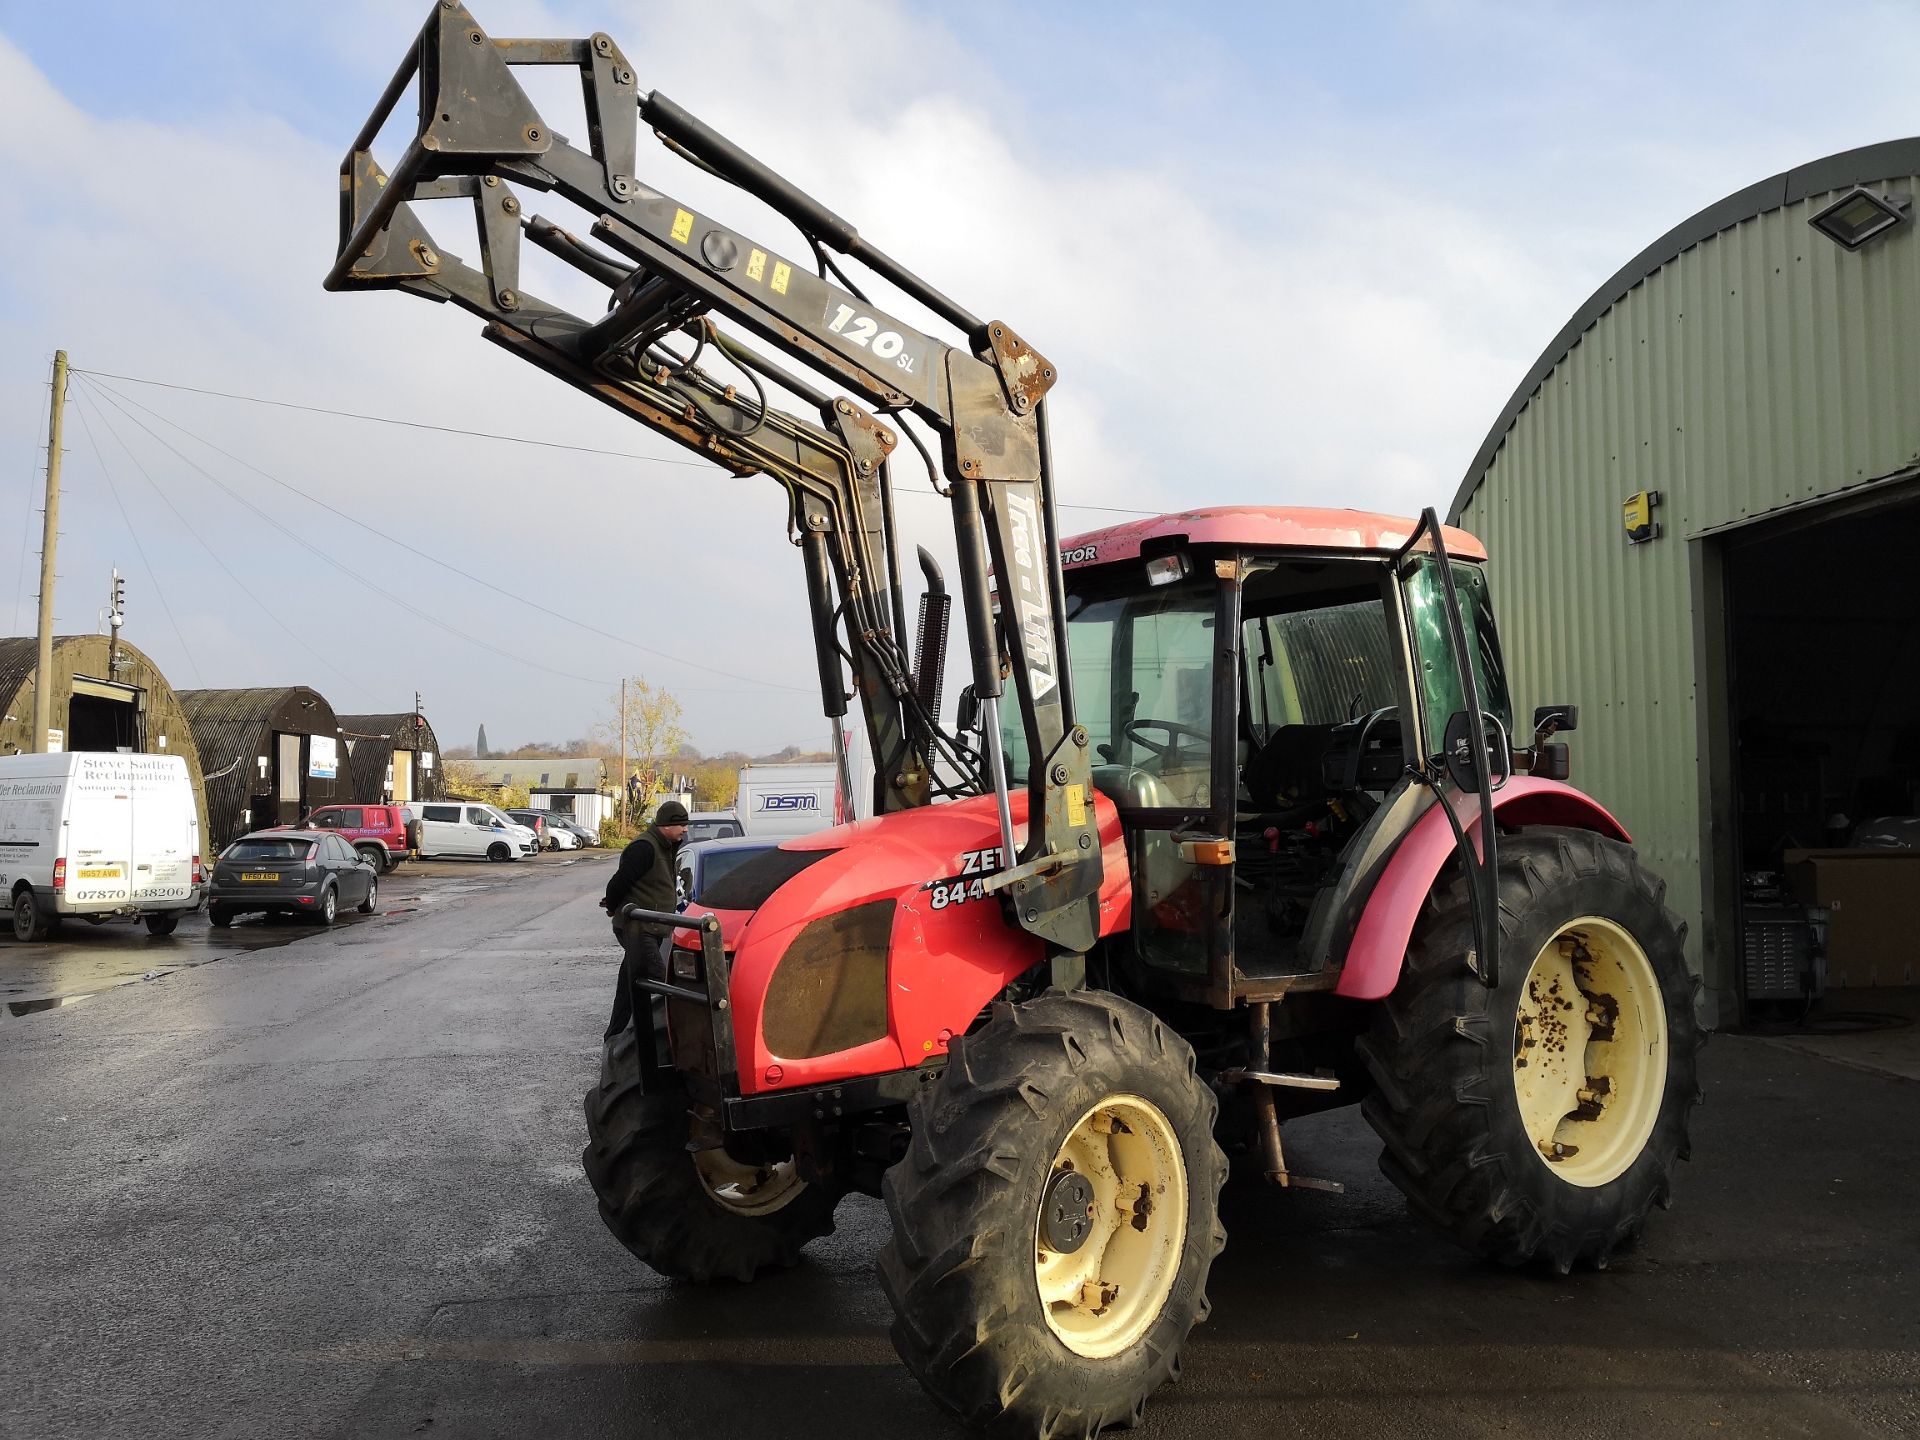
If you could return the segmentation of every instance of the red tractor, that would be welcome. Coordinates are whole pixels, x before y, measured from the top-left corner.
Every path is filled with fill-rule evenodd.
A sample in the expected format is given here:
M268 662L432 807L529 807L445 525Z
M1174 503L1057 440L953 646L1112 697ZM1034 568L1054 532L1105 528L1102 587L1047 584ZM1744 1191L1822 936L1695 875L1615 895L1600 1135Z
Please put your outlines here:
M893 1232L878 1261L899 1352L936 1401L979 1427L1020 1435L1084 1435L1136 1420L1204 1316L1229 1145L1248 1150L1274 1183L1336 1188L1288 1169L1281 1120L1355 1101L1386 1144L1381 1166L1420 1214L1479 1254L1505 1263L1602 1264L1669 1198L1695 1090L1696 1018L1681 929L1613 816L1565 782L1572 707L1544 706L1517 730L1479 545L1463 532L1347 510L1200 509L1062 539L1056 523L1045 407L1055 368L1008 326L974 316L659 91L644 94L612 39L493 40L455 0L441 0L342 167L342 236L330 288L403 288L480 314L488 338L740 476L766 475L788 491L826 714L838 722L856 699L876 766L871 819L787 842L724 877L685 915L637 910L621 980L638 1021L609 1040L586 1109L585 1169L612 1233L660 1274L706 1282L793 1264L851 1190L884 1197ZM893 453L905 435L951 508L971 677L948 724L940 716L950 596L931 556L911 654L895 534ZM755 196L797 226L813 263L792 260L637 179L638 115L675 154ZM582 318L523 289L524 240L608 289L604 314ZM514 76L528 64L578 68L587 148L556 135ZM478 219L476 265L439 250L419 218L433 200L470 202ZM841 267L848 259L957 334L951 344L879 307ZM370 150L395 103L417 79L418 125L389 175ZM546 192L584 211L591 240L522 209L521 192ZM804 376L741 340L722 319L780 351Z

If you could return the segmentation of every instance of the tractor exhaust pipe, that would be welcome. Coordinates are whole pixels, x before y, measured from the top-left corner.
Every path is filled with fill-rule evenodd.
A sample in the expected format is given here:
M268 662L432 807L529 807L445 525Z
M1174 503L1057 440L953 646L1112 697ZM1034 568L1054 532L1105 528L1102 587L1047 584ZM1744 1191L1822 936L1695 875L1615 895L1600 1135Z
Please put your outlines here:
M925 715L937 719L941 705L952 601L945 588L942 572L934 558L925 547L918 547L918 559L928 587L920 602L914 662L915 693Z

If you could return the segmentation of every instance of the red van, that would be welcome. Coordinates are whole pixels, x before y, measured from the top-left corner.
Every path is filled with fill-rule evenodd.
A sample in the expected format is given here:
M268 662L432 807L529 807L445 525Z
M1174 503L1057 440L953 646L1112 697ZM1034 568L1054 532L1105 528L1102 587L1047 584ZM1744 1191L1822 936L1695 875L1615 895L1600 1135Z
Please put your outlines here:
M409 807L397 805L370 804L366 805L328 805L312 810L305 823L306 827L331 830L339 834L383 874L417 851L419 837L418 822Z

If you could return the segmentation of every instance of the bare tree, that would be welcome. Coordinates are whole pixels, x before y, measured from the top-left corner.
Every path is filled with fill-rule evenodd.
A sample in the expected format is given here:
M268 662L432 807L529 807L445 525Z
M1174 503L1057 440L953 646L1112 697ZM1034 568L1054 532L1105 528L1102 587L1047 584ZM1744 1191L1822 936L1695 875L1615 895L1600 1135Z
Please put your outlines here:
M617 776L617 783L625 785L629 777L635 778L642 799L655 793L662 778L673 771L673 758L688 738L682 723L683 710L679 702L663 687L650 686L641 676L629 677L622 690L609 695L607 717L596 727L591 737L596 748L615 757L622 753L623 728L627 775ZM624 727L621 698L625 694Z

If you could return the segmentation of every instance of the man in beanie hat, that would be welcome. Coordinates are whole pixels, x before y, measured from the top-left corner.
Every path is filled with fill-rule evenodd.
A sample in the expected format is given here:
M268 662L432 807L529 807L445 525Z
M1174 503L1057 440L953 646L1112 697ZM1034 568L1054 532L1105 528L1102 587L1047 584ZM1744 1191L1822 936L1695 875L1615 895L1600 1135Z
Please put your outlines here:
M625 1029L632 1017L631 988L627 969L637 951L644 958L658 953L662 941L672 934L670 926L636 923L623 928L618 917L627 904L651 911L670 913L676 909L676 855L687 834L688 812L679 800L667 800L660 805L649 825L625 848L601 903L613 923L615 936L626 951L607 1037L615 1036Z

